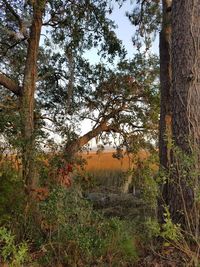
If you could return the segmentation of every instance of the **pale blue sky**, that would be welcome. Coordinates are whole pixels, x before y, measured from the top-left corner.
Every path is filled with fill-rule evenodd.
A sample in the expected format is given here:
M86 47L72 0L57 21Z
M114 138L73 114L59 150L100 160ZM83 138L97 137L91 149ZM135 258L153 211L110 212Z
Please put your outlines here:
M124 45L127 50L128 54L129 57L133 57L133 56L136 51L132 43L132 35L133 37L135 31L134 27L126 16L126 14L127 10L130 14L134 7L132 3L131 5L131 1L126 1L120 9L115 3L113 12L110 16L110 17L118 26L118 27L115 31L118 37L118 38L122 40ZM157 37L154 43L153 42L152 52L158 54L159 42Z
M133 4L131 5L130 1L126 1L121 8L116 4L114 5L114 9L112 13L109 18L113 20L117 24L118 28L115 31L119 39L121 39L127 51L127 54L128 58L133 58L134 54L136 51L132 43L132 37L134 34L134 26L130 23L129 19L125 15L127 11L130 12L133 8ZM92 49L86 53L85 56L90 62L94 64L98 62L100 59L97 54L97 50L96 49ZM82 134L84 134L90 130L91 130L91 123L89 120L85 120L82 124L81 130ZM158 54L158 44L159 46L158 38L156 38L152 48L152 52Z
M134 28L131 24L129 20L125 15L126 11L130 11L133 8L129 1L126 1L120 9L116 3L113 5L114 9L112 13L109 17L110 19L114 21L117 26L115 30L116 33L119 39L122 40L123 44L125 47L128 53L128 57L132 57L134 53L134 48L131 40L134 32ZM85 56L90 62L94 64L98 62L100 59L97 54L97 49L92 49L86 53Z
M132 41L132 37L134 34L134 27L126 16L126 11L131 12L131 10L135 7L131 3L131 1L126 1L120 9L117 3L114 4L114 9L109 18L113 20L117 26L117 27L115 31L119 39L121 40L127 51L127 56L128 58L132 58L136 52L136 48L133 45ZM85 58L89 60L92 64L99 62L100 58L97 54L97 49L91 49L91 50L85 53ZM152 52L158 54L159 48L159 44L158 37L157 37L153 44L152 48Z
M115 3L113 12L110 16L111 19L116 23L118 27L115 31L119 39L123 40L123 44L127 50L129 58L130 57L132 57L135 52L135 50L132 43L132 37L134 33L134 27L126 16L126 11L131 12L132 8L133 10L133 5L130 4L130 1L126 1L120 9Z

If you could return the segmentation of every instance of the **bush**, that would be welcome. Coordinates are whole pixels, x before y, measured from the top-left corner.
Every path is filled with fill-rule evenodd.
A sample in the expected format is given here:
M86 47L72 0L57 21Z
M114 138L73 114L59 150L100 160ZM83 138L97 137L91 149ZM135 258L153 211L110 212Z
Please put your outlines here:
M8 160L7 161L3 159L1 163L0 164L1 171L0 172L0 181L1 179L0 188L0 225L6 224L10 223L12 218L18 216L19 213L20 215L23 208L23 206L25 197L24 194L24 189L21 175L19 171L14 167L12 162Z
M45 247L46 251L45 255L39 260L43 264L56 264L60 262L64 264L80 266L82 265L86 266L95 262L99 263L106 262L112 257L112 261L120 264L116 266L127 266L124 264L137 260L137 251L135 247L133 235L130 228L123 222L118 219L106 219L98 213L94 211L90 203L81 197L75 188L68 190L61 187L56 187L51 192L48 199L40 204L40 210L43 217L41 227L46 233L47 238L41 246Z
M15 236L11 234L11 232L4 227L1 227L0 230L0 254L3 261L0 259L0 263L4 263L3 262L9 264L10 267L21 267L28 259L28 246L26 242L22 242L18 244L15 243Z
M56 163L50 166L43 164L43 159L37 162L40 173L40 182L42 187L47 189L48 193L44 199L33 199L33 203L25 204L26 197L20 172L9 162L3 162L1 167L0 204L1 225L6 225L7 228L2 227L0 231L0 254L2 260L11 266L16 267L26 265L30 263L30 267L37 263L41 266L55 266L59 264L70 266L107 266L110 264L117 266L125 266L137 260L138 255L131 224L115 218L105 218L99 213L93 210L92 204L82 197L79 181L75 180L74 184L71 188L66 188L57 185L54 178L56 171ZM48 176L52 173L52 177Z

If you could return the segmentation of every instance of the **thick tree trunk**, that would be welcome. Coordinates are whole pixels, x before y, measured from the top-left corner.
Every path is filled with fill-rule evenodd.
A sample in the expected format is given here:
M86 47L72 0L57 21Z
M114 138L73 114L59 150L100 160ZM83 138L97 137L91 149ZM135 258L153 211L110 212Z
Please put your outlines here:
M27 192L29 193L35 182L34 175L35 177L35 147L34 124L34 96L36 87L37 75L37 61L42 22L42 17L45 1L38 0L34 2L33 13L33 18L28 46L26 63L25 68L21 100L21 111L22 133L22 141L23 143L22 154L23 176Z
M190 156L197 154L196 161L191 165L189 169L181 170L181 163L175 152L173 155L173 165L175 169L171 177L171 181L173 179L168 197L168 203L171 215L175 222L181 222L190 230L195 230L198 226L199 215L194 202L194 190L198 188L198 175L192 175L195 171L199 171L200 157L200 152L199 148L200 142L200 64L200 46L199 42L200 30L200 0L173 0L172 9L172 85L172 96L173 102L172 111L173 115L172 122L172 130L174 142L174 146L179 148L184 153ZM181 174L184 170L185 175Z

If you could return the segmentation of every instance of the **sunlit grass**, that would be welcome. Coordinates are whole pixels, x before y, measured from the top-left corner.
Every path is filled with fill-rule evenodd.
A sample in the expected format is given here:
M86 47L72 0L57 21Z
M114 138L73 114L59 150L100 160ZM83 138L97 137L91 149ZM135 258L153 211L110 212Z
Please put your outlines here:
M85 153L82 155L83 157L87 162L86 166L85 167L87 171L98 170L120 170L124 171L129 169L128 168L130 167L130 161L131 159L126 155L121 159L117 159L113 157L113 152L109 151L104 151L106 152L99 153L99 154L95 152Z

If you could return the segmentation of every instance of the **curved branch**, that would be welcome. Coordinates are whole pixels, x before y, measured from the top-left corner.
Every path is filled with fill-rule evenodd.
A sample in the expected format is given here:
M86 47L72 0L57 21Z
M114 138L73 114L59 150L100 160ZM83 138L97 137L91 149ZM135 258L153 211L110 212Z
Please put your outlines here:
M79 149L88 143L89 141L103 132L105 132L109 131L109 126L107 126L107 122L105 121L101 123L98 126L82 136L75 140L74 140L68 144L67 144L65 152L68 157L72 156L79 151Z

